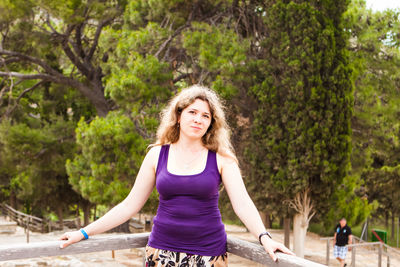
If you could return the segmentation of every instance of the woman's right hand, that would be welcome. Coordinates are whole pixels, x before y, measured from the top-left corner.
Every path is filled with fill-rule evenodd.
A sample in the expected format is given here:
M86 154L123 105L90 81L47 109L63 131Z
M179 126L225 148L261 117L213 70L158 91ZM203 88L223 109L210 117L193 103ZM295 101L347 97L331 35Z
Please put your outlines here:
M62 243L60 246L60 248L64 248L72 244L80 241L85 238L84 237L84 236L80 230L76 230L78 231L67 232L62 235L59 239L60 240L66 240L66 242Z

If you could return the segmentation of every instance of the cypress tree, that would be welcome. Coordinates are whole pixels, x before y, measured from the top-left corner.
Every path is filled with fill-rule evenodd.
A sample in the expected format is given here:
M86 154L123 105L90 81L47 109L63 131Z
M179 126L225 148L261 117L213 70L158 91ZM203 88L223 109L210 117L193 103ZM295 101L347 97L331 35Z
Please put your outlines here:
M260 56L254 67L254 79L260 81L250 89L257 100L258 108L255 112L252 134L253 145L248 153L253 168L252 179L264 189L259 197L259 201L273 201L281 212L291 211L296 214L294 226L298 218L307 224L312 215L312 207L322 214L329 210L330 200L348 172L351 147L351 131L350 122L353 104L353 88L347 48L347 35L344 29L342 16L347 7L348 1L277 1L263 10L263 20L267 34L259 44ZM297 255L302 256L301 242L303 237L299 236L295 243L295 251ZM301 202L295 203L296 199L302 201L306 198L312 201L305 205ZM279 204L285 199L286 205Z

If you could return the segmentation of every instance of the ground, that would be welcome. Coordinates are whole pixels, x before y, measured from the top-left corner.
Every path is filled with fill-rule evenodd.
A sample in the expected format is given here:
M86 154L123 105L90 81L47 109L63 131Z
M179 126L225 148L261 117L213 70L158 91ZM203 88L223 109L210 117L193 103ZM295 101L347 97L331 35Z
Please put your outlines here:
M0 267L50 266L105 267L143 267L143 249L130 249L126 250L114 251L114 259L111 251L52 257L46 257L34 259L6 261L0 261ZM308 232L305 247L305 258L322 264L326 264L326 240L320 240L321 236ZM370 250L358 248L356 256L356 266L369 267L374 267L378 266L378 254L377 250ZM26 236L23 228L17 227L17 231L13 234L0 234L0 246L4 246L4 244L17 244L26 242ZM227 225L226 230L228 234L239 238L253 242L257 241L245 228L237 226ZM229 262L229 267L245 267L250 266L259 267L260 265L231 254L228 256ZM54 232L46 234L30 233L30 242L35 242L56 240L63 232ZM400 266L400 250L395 253L391 253L390 266ZM270 230L274 239L283 242L283 231L279 230ZM329 266L339 266L337 260L333 259L332 248L330 248L330 262ZM346 261L350 267L351 257L351 253L348 253ZM386 257L383 257L382 266L387 266ZM294 241L291 236L291 242Z

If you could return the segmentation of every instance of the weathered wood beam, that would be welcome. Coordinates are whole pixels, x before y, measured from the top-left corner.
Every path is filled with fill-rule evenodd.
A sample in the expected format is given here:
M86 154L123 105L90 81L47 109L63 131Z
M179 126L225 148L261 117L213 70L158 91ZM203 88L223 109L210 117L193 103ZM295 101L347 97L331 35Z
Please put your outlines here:
M49 256L68 255L103 251L145 247L148 241L149 233L140 233L138 234L128 234L107 236L91 237L90 239L79 242L63 249L58 246L65 241L57 241L41 242L8 246L0 246L0 261L22 259ZM234 237L228 236L228 252L255 262L261 263L267 266L286 267L319 267L326 266L293 256L287 255L282 253L278 253L278 262L273 262L260 245L239 239Z
M348 244L347 247L354 247L369 246L373 246L378 245L378 246L382 243L380 242L364 242L362 243L352 244Z
M301 258L281 253L277 253L278 258L278 262L273 262L269 255L265 251L262 246L257 244L242 240L234 237L228 236L228 252L255 262L263 264L267 266L275 267L319 267L326 266L321 264L317 263Z
M137 234L129 234L106 236L92 237L87 240L81 241L61 250L60 245L66 241L57 241L37 242L26 244L21 244L9 246L0 245L0 261L33 258L45 256L49 256L68 255L86 253L103 251L124 249L145 247L148 241L149 233L141 233Z

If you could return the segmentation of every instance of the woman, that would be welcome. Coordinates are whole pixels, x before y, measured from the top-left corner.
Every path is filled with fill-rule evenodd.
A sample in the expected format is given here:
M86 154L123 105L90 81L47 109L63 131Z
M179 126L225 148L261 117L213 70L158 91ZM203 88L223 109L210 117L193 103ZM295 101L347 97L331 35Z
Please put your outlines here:
M274 252L278 250L288 254L295 255L282 244L274 241L266 230L257 211L244 186L237 160L232 148L229 137L229 130L220 100L212 90L198 85L194 85L182 91L172 99L162 114L161 123L157 132L157 143L153 144L144 159L131 192L124 200L99 219L78 231L64 233L60 240L68 240L60 246L65 247L90 236L107 231L123 223L140 211L155 186L160 194L160 203L146 250L147 266L169 266L171 260L177 266L227 266L226 247L226 235L218 207L219 187L222 182L227 192L235 212L249 230L259 241L273 260L278 260Z

